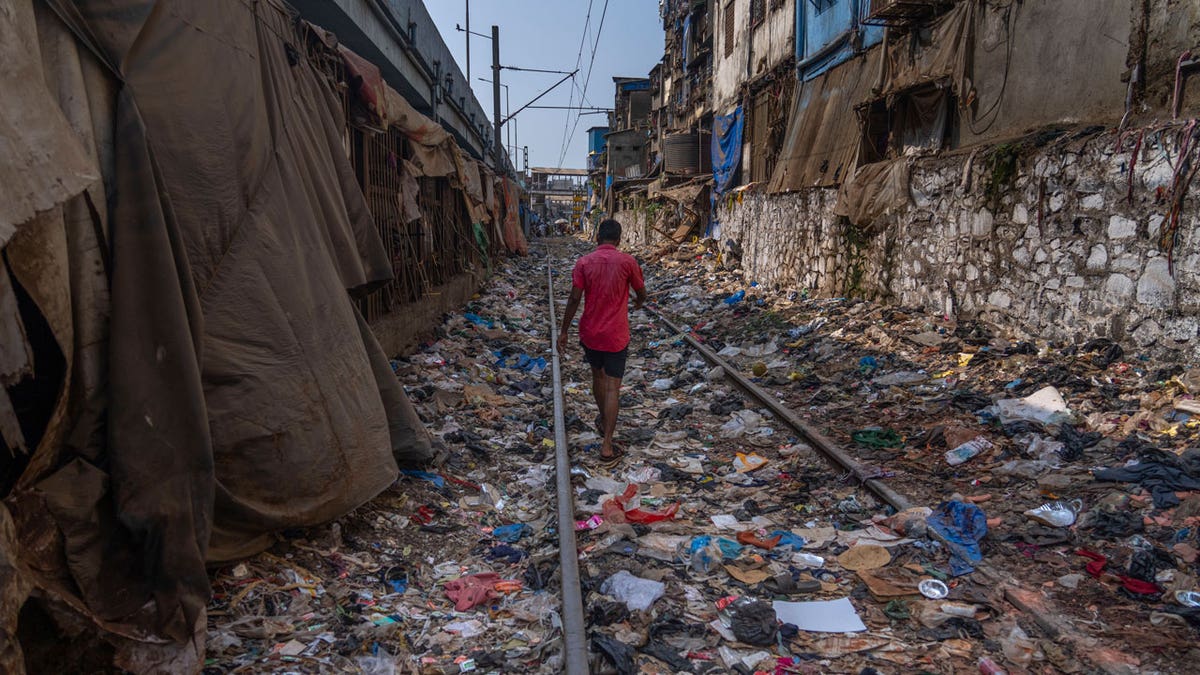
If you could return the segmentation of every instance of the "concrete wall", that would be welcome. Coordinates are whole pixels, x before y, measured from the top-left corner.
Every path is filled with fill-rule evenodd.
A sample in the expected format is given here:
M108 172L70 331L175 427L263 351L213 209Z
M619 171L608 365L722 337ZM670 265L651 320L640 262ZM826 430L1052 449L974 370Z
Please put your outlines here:
M482 284L482 277L468 272L436 288L416 302L403 306L371 323L370 327L388 356L393 357L412 353L425 337L441 325L441 320L444 313L458 310L470 300Z
M747 78L749 63L749 8L750 0L719 0L712 5L715 14L713 50L713 88L711 93L714 114L721 115L730 113L739 104L738 89ZM725 6L730 2L734 4L734 46L731 54L726 56Z
M1135 6L1135 29L1132 41L1137 45L1141 39L1145 44L1145 103L1151 109L1168 110L1171 102L1177 58L1186 50L1194 50L1194 57L1200 58L1200 51L1195 51L1200 44L1200 3L1195 0L1147 0L1145 17ZM1200 70L1191 69L1185 78L1181 109L1181 116L1193 117L1200 116Z
M606 139L608 146L607 153L608 169L609 173L617 177L625 177L625 168L632 166L641 166L644 157L643 148L646 142L646 132L632 129L609 133Z
M993 175L983 153L975 155L964 190L968 153L922 161L913 168L911 184L913 205L865 230L832 215L835 191L813 190L774 196L748 194L743 203L721 207L722 239L741 242L745 278L784 289L810 289L823 296L855 295L967 317L981 317L1042 337L1075 343L1099 336L1113 337L1144 352L1179 359L1199 358L1200 270L1200 199L1192 195L1184 203L1171 270L1160 240L1169 206L1155 195L1159 188L1170 191L1173 170L1167 158L1178 158L1176 128L1147 135L1135 173L1132 205L1126 199L1130 152L1116 152L1112 133L1023 151L1014 177L989 195Z
M421 113L438 119L454 135L463 149L478 158L489 156L491 145L483 140L491 135L489 118L465 81L465 77L450 53L421 0L390 0L385 7L372 0L288 0L304 18L336 34L340 42L379 67L385 79ZM448 73L453 83L453 102L442 100L435 105L435 77L438 73L443 80ZM464 97L462 108L457 104L460 96Z
M1127 84L1123 81L1134 19L1133 0L1087 0L1083 2L1064 2L1060 0L1028 0L1001 8L982 2L977 17L973 63L973 81L978 91L976 109L980 119L972 125L963 124L960 131L960 145L1019 135L1037 127L1056 122L1114 123L1123 115Z
M750 77L761 76L794 55L794 39L796 23L796 0L785 0L772 10L772 0L767 0L766 18L750 32Z

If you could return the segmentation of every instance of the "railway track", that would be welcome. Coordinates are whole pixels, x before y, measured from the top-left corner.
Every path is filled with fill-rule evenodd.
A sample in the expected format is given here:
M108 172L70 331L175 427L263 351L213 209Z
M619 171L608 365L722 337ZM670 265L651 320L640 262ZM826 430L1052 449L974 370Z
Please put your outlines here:
M630 316L636 330L630 368L652 361L665 350L686 352L677 362L696 364L698 356L708 367L721 366L729 384L744 395L748 406L762 410L764 422L781 428L775 442L754 447L769 461L807 472L805 485L835 486L836 502L808 488L800 500L780 500L790 508L771 514L775 524L785 531L799 525L865 519L874 514L907 510L917 502L874 476L854 456L802 420L798 414L749 379L658 309L647 308L643 317ZM574 498L585 490L571 484L571 477L599 474L588 466L588 433L570 434L568 418L589 419L587 397L580 396L579 414L570 414L573 402L565 396L564 376L573 376L576 382L586 381L579 359L565 358L556 342L556 299L564 301L566 291L555 292L555 267L564 275L580 250L561 241L546 243L546 276L553 361L558 514L563 582L564 661L567 673L585 673L604 662L593 650L589 667L588 638L607 628L588 624L586 617L596 613L586 611L600 582L615 566L606 564L607 555L597 556L592 534L585 531L577 541L573 524L595 510L595 505L581 504ZM647 416L644 411L661 410L664 401L674 401L679 389L662 390L639 382L627 382L622 404L624 419L620 427L644 439L648 425L667 435L684 425L693 441L685 451L703 447L715 473L722 470L722 460L746 445L741 439L730 442L720 438L711 419L680 425ZM1011 577L982 565L968 585L992 586L993 598L1001 598L1027 617L1045 637L1070 645L1096 672L1122 672L1105 653L1091 659L1086 652L1095 645L1060 619L1054 609ZM686 502L669 530L687 537L717 536L712 519L697 510L705 508L737 513L758 494L780 495L770 486L742 486L731 484L718 494L700 494L700 499ZM925 651L927 661L936 661L930 639L918 630L889 627L899 641ZM633 466L661 465L662 452L639 452L635 447L614 479L624 481ZM707 586L701 594L715 608L722 598L718 593L732 591L752 595L763 590L752 583ZM677 558L670 560L654 560L641 568L651 576L663 571L686 580L686 566ZM991 658L1000 663L1003 658L980 639L973 642L968 663L973 667L977 658ZM787 459L779 451L785 433L800 441L789 446L805 449ZM807 574L792 564L766 554L773 568L785 567L792 576ZM827 595L848 589L847 576L821 586ZM926 664L932 672L953 672L964 664ZM725 385L701 382L685 390L692 394ZM779 654L786 654L797 647L781 641L775 645ZM685 595L701 585L681 582ZM847 515L845 504L856 504L861 511ZM588 570L580 574L579 558L586 558ZM839 669L836 665L826 672L858 672ZM754 523L762 526L766 521L755 518ZM822 569L819 579L829 579ZM680 493L691 488L685 483Z

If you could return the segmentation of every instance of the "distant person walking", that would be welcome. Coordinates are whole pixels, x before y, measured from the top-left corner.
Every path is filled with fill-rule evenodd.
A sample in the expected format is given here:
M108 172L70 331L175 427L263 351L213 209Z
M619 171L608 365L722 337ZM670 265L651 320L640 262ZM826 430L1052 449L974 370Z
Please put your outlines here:
M586 304L579 325L580 341L592 373L592 390L599 412L596 418L596 428L603 438L600 456L602 465L615 467L625 452L613 442L619 408L619 394L626 363L630 339L628 304L630 288L636 294L634 308L640 310L647 297L641 268L633 257L618 250L622 227L617 221L609 219L600 223L596 235L597 249L576 261L572 277L572 290L564 313L558 341L561 350L567 347L569 330L582 298Z

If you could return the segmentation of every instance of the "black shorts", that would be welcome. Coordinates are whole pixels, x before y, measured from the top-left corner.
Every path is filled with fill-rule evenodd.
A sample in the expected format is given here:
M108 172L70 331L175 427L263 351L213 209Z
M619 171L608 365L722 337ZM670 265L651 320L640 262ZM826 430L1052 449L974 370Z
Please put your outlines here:
M595 350L588 347L581 342L588 364L594 369L598 368L603 370L608 376L616 378L622 378L625 370L628 353L628 347L616 352L610 352Z

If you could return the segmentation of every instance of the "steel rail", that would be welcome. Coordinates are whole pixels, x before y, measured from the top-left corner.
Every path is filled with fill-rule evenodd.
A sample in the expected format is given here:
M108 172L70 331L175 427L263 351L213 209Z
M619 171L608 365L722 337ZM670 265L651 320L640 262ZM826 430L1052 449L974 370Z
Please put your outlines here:
M586 636L575 530L573 494L571 482L569 454L566 434L560 360L553 279L553 258L547 245L547 284L549 304L549 331L551 344L554 405L554 427L558 520L565 672L569 675L587 675L589 671L587 653Z
M684 331L655 308L645 306L646 310L701 353L709 362L722 367L726 376L770 410L822 454L839 466L850 472L867 488L898 511L911 508L913 504L911 500L867 473L860 463L836 445L833 441L810 426L768 392L747 378L688 332ZM1063 613L1052 601L1023 587L1020 580L998 570L984 560L975 565L977 571L996 585L1009 603L1032 617L1034 621L1052 639L1074 644L1076 655L1101 672L1111 675L1118 675L1128 672L1119 658L1113 658L1109 650L1097 655L1089 645L1088 638L1061 618ZM950 543L943 535L931 529L929 534L944 544Z
M646 306L646 310L680 336L712 363L723 368L725 375L774 413L777 417L789 425L805 440L825 456L852 474L865 486L880 498L898 511L909 509L912 505L910 500L882 482L870 476L860 463L842 450L831 440L804 422L789 408L785 406L764 390L739 372L709 348L687 332L683 331L656 309Z

